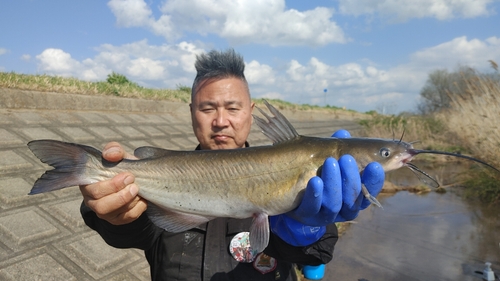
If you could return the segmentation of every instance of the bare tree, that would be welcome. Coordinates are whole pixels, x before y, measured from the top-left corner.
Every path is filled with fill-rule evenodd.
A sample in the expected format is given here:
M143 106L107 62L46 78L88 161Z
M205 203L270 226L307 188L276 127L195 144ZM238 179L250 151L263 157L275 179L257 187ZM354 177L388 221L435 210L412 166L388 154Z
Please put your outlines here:
M427 114L439 111L450 107L450 96L456 95L465 96L467 93L467 81L471 81L474 77L483 76L487 74L482 74L467 66L459 66L457 71L449 72L445 69L436 70L430 73L426 83L420 93L422 100L418 107L419 114Z

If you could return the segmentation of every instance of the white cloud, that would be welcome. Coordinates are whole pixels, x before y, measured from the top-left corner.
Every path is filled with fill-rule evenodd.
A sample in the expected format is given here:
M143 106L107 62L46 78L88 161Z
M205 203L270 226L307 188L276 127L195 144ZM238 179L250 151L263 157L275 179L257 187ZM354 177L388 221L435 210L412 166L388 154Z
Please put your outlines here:
M38 67L43 73L67 76L73 76L81 79L94 81L99 80L105 80L108 74L113 71L125 75L131 80L145 86L168 87L174 88L177 84L190 85L195 74L194 63L196 54L203 52L204 50L191 43L184 42L174 45L149 45L147 40L143 40L119 46L108 44L100 45L96 50L98 53L95 57L82 60L81 62L73 59L70 54L58 49L47 49L35 57L39 62Z
M165 68L162 66L163 62L153 60L149 58L139 58L137 59L131 60L129 65L127 68L127 73L129 73L133 76L145 80L158 80L165 77Z
M488 60L500 61L500 38L492 37L483 40L458 37L447 42L421 50L409 55L406 63L390 67L380 67L374 61L367 59L336 65L328 64L320 58L312 57L304 62L291 59L283 68L282 61L278 67L254 60L247 62L245 73L250 85L250 89L253 97L279 98L290 102L342 106L360 111L365 111L382 108L394 112L414 110L419 99L419 93L425 82L429 73L437 68L446 68L453 71L459 63L475 67L483 71L491 71ZM145 86L152 87L174 88L178 85L191 85L195 75L194 64L196 54L204 51L201 47L192 43L182 42L178 44L149 45L146 39L118 46L105 44L98 47L96 56L79 61L72 58L70 54L58 49L47 49L37 56L40 69L49 74L68 75L88 80L104 80L111 70L125 75L131 80Z
M471 66L481 71L492 71L488 60L500 61L500 38L490 37L485 40L473 39L469 40L465 37L459 37L447 42L421 50L409 55L406 63L382 69L370 60L365 60L337 65L330 65L317 58L313 57L303 64L296 60L290 60L285 72L278 72L273 69L275 74L274 78L276 82L264 88L259 87L255 89L253 84L250 85L255 97L269 97L269 92L281 94L283 99L298 103L327 104L346 107L360 111L365 111L373 109L383 109L390 113L415 110L419 100L419 94L427 79L429 73L438 68L445 68L453 72L459 64ZM322 92L326 87L327 93Z
M275 82L274 72L271 66L260 63L254 60L253 60L245 65L245 76L248 82L248 83L255 84L269 85Z
M116 16L117 22L118 25L124 27L135 27L142 26L150 24L152 12L145 2L140 0L112 0L108 2L108 6Z
M124 27L141 26L149 29L156 34L171 40L180 38L184 32L194 32L202 35L215 34L230 41L234 44L244 44L251 43L268 44L272 46L293 45L322 46L331 43L344 43L348 40L341 29L335 22L330 20L334 12L332 8L318 7L312 10L302 11L286 8L284 0L266 0L244 1L220 0L174 0L164 2L160 9L161 15L156 19L148 5L142 0L129 0L123 1L111 0L108 5L116 17L118 25Z
M21 57L21 60L26 61L30 61L31 59L31 55L27 54L23 54Z
M79 62L73 59L69 53L67 53L60 49L49 48L45 50L40 54L35 57L40 61L39 69L47 73L51 73L64 76L70 76L74 73L78 72L81 66Z
M489 64L487 61L492 59L494 60L500 58L500 38L495 37L491 37L483 41L476 39L467 40L466 36L462 36L441 44L417 52L411 55L412 62L421 67L427 66L429 68L440 68L460 64L484 70Z
M378 96L385 91L386 85L388 79L388 75L385 70L378 69L372 65L364 66L358 63L349 63L336 66L327 64L323 62L319 58L312 57L306 64L302 64L296 60L291 60L288 65L287 70L281 73L276 73L275 78L276 82L262 90L259 88L253 90L254 97L270 97L270 93L278 93L273 95L292 102L315 104L327 104L352 108L363 111L367 110L373 106L372 101L378 100ZM390 94L389 98L400 98ZM326 94L323 89L327 89Z
M4 48L0 48L0 55L6 54L8 51L8 50Z
M344 14L357 16L362 15L378 15L383 18L387 18L392 21L406 21L415 18L435 18L439 20L447 20L455 18L473 18L481 16L487 16L494 13L488 6L494 2L494 0L402 0L382 0L378 1L366 0L339 0L339 11Z

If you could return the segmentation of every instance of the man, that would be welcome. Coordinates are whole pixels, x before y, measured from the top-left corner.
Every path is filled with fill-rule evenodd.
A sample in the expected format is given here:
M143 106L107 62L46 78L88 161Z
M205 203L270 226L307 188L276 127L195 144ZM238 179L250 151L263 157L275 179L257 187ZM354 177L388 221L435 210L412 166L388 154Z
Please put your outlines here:
M360 192L361 180L355 161L348 155L336 161L333 157L325 160L320 177L314 177L309 182L302 202L297 209L289 213L269 218L272 231L268 247L261 253L251 253L243 246L252 218L242 220L238 219L219 218L182 233L169 233L153 224L145 213L148 204L137 195L139 187L134 184L134 176L129 173L120 174L109 180L86 186L80 186L84 201L81 210L85 223L98 232L108 244L120 248L142 248L151 267L152 280L295 280L293 263L316 265L329 262L332 257L333 249L338 237L334 222L353 219L362 207L368 206ZM242 57L230 50L225 52L212 51L197 57L196 65L197 75L193 84L190 108L194 133L200 143L196 149L210 150L243 148L249 145L246 140L250 132L254 104L251 100L247 82L244 76L244 62ZM366 168L372 171L370 179L363 179L371 193L376 196L382 187L384 174L379 164L373 163ZM110 143L104 148L103 157L110 161L120 161L123 157L130 158L117 143Z

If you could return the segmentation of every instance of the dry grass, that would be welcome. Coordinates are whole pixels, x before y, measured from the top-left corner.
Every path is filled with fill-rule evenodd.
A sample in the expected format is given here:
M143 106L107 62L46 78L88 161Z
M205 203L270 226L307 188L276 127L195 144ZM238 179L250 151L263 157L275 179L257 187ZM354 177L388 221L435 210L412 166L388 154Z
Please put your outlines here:
M471 151L474 156L483 160L500 169L500 79L492 79L491 77L478 76L474 77L464 78L466 83L465 94L459 95L450 95L452 108L442 113L437 117L446 122L448 130L456 134L460 142L464 146ZM469 197L478 198L482 201L491 203L496 202L500 202L500 174L490 169L481 169L468 178L465 183L466 189L466 193Z
M190 93L186 91L167 89L154 89L141 87L134 83L118 84L112 84L105 82L92 82L79 80L75 78L71 78L57 76L41 75L31 75L19 74L11 72L0 72L0 87L27 90L46 92L53 92L92 95L108 95L135 98L189 102L190 98Z
M490 78L480 76L466 79L466 86L465 93L468 95L450 95L452 107L451 109L441 113L438 117L445 122L449 131L455 133L459 138L461 143L471 151L474 155L486 160L493 165L500 167L500 83Z
M498 76L479 75L463 75L460 83L465 86L460 89L461 93L453 93L449 94L451 101L451 108L429 116L385 116L375 115L372 120L364 121L366 136L388 138L388 136L398 139L405 130L404 140L409 141L419 140L420 144L415 145L424 149L441 150L466 154L482 160L500 169L500 80ZM458 179L456 179L464 183L466 196L479 199L484 202L500 202L500 173L481 166L474 165L472 170ZM449 160L449 157L430 155L418 156L428 160Z
M431 150L438 150L452 152L460 151L462 153L466 152L452 132L447 131L445 123L431 116L422 116L418 115L410 116L394 116L374 115L372 119L365 120L361 121L364 128L364 135L371 137L382 138L402 139L404 141L414 143L414 147ZM430 154L422 154L418 159L437 160L443 160L447 158L440 155Z
M142 87L132 82L112 84L105 81L95 82L83 81L75 78L45 75L33 75L19 74L12 72L0 72L0 88L6 88L37 91L92 95L109 95L123 97L184 102L190 102L191 96L190 88L185 86L178 86L178 89L154 89ZM304 104L300 105L272 98L269 102L281 110L285 109L305 111L314 111L355 115L358 119L366 114L328 105L324 107ZM253 99L256 103L264 107L262 99ZM113 74L117 76L123 76L118 74Z

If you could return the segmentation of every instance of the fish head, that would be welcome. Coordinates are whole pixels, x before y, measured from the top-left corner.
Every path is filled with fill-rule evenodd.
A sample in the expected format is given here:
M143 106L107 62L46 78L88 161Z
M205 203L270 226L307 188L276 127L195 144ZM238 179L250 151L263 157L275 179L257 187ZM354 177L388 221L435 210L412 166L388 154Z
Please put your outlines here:
M412 144L398 140L376 139L345 139L346 143L342 146L348 149L343 149L342 154L351 154L356 160L361 171L371 162L377 162L381 164L385 172L393 171L402 167L407 167L424 183L432 187L439 187L438 181L412 163L409 162L416 156L422 153L447 155L474 161L484 165L500 173L499 169L481 160L469 156L442 151L432 150L423 150L413 148Z
M398 140L381 139L351 138L343 140L347 142L343 149L343 154L349 154L355 158L360 169L363 170L370 162L377 162L382 165L385 172L395 170L407 165L412 159L415 154L412 153L413 149L412 144Z

